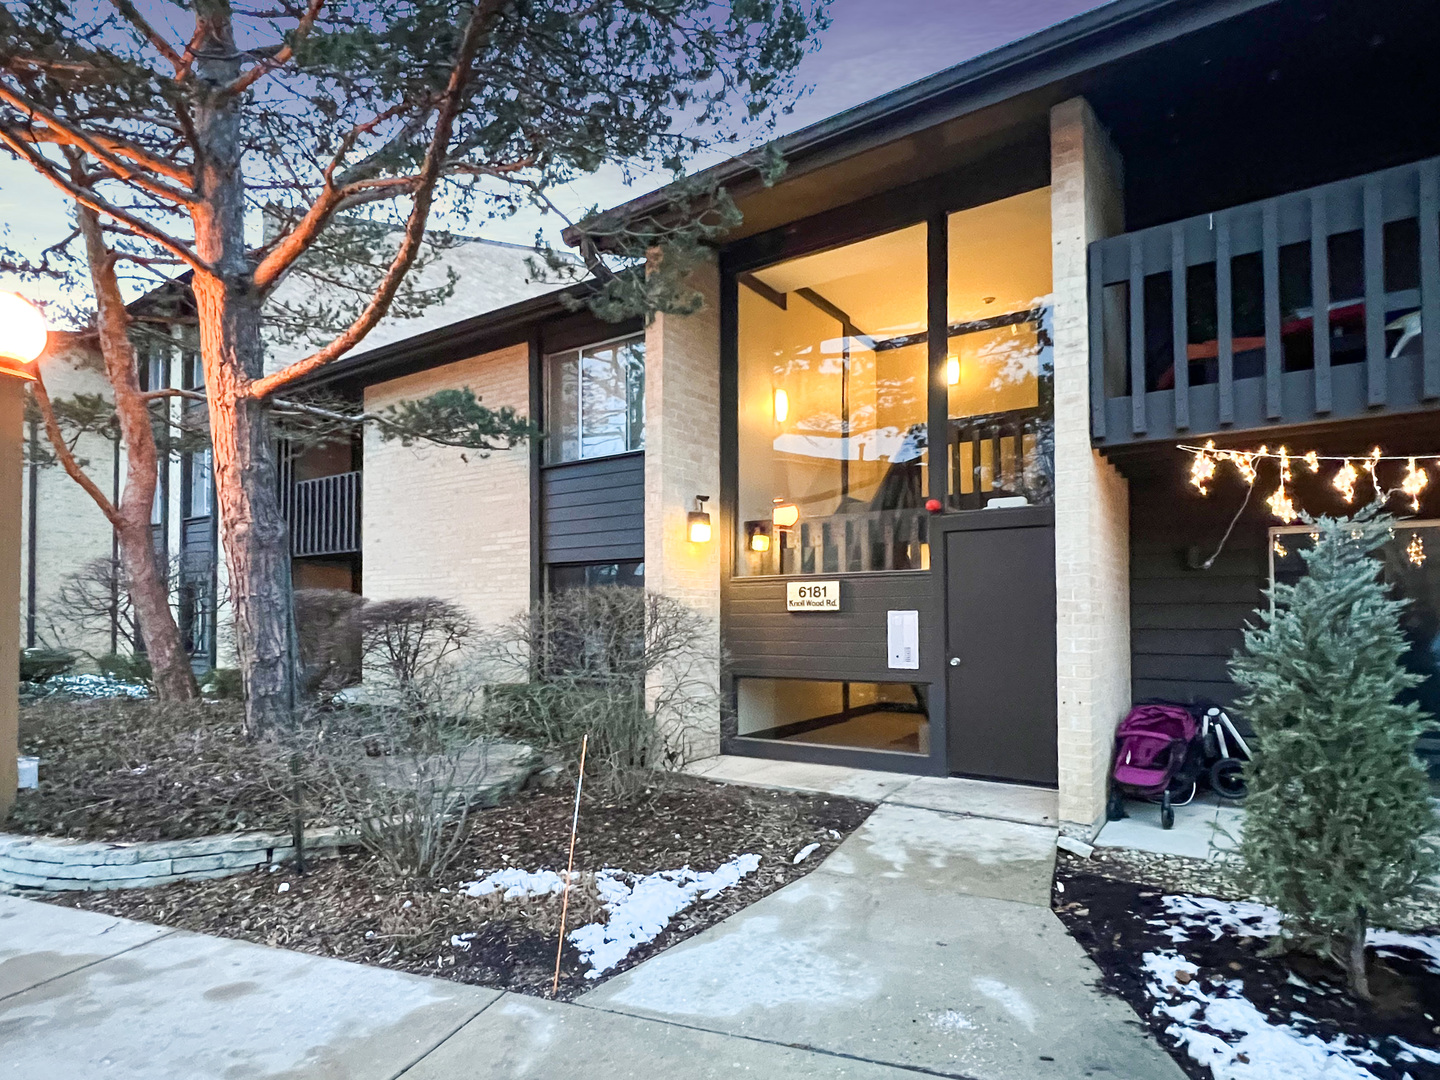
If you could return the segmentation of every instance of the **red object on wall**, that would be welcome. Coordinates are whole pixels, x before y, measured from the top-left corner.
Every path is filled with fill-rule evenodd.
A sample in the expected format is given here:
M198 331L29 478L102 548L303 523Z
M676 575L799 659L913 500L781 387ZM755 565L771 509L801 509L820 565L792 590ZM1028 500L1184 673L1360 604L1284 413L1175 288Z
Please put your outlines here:
M925 504L925 509L931 513L939 513L942 508L942 504L941 500L934 498L929 498Z

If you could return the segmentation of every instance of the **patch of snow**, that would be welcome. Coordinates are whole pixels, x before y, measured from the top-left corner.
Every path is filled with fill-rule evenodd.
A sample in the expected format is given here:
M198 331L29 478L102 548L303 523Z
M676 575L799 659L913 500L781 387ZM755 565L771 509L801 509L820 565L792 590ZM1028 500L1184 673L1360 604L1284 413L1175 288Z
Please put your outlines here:
M1237 980L1223 981L1207 990L1201 984L1196 966L1175 952L1145 953L1144 962L1147 990L1156 1001L1154 1012L1172 1021L1166 1033L1180 1042L1194 1061L1209 1068L1215 1080L1374 1080L1375 1076L1365 1065L1387 1063L1367 1047L1356 1045L1340 1035L1330 1042L1283 1024L1274 1024L1243 996L1243 984ZM1184 983L1177 977L1182 971L1190 977Z
M583 925L567 935L590 967L585 976L594 979L622 962L634 949L656 938L676 914L700 900L711 900L759 868L760 856L746 853L732 859L710 872L696 872L688 867L641 876L607 868L595 874L595 886L607 914L606 922ZM559 894L564 890L564 876L549 870L533 871L511 868L495 871L458 887L466 896L479 897L499 893L504 901ZM451 944L467 936L456 935Z
M950 1009L930 1016L931 1022L933 1026L942 1030L952 1032L970 1029L974 1028L974 1023L962 1013L956 1010Z
M1431 973L1440 974L1440 937L1416 935L1389 930L1371 928L1367 934L1367 945L1375 949L1379 955L1396 955L1396 949L1403 949L1421 953L1426 957L1426 966Z
M1392 1040L1401 1047L1400 1060L1417 1060L1432 1064L1440 1064L1440 1052L1412 1044L1396 1036L1391 1036Z
M668 924L670 919L696 901L712 899L758 869L759 855L745 854L732 859L710 873L698 873L687 867L672 871L663 871L641 877L603 870L596 877L596 885L609 916L604 924L594 923L578 928L567 936L591 967L585 977L594 979L620 963L636 948L654 939Z
M289 891L291 885L287 882L281 882L277 888L277 893L284 893Z
M125 698L140 699L149 697L149 688L143 683L131 682L97 674L56 675L43 683L46 693L63 693L85 698Z
M460 884L459 889L470 897L479 897L501 892L503 900L523 899L530 897L560 894L564 888L564 876L556 872L545 870L533 872L514 868L507 868L490 873L478 880Z
M450 939L450 943L452 947L468 950L470 947L470 941L474 939L478 934L471 932L458 935L452 935Z
M1161 899L1166 911L1179 919L1178 923L1170 926L1164 933L1177 943L1191 939L1191 930L1208 930L1213 941L1226 932L1255 937L1273 937L1281 931L1281 916L1275 908L1251 901L1229 901L1195 895L1166 895ZM1367 945L1381 955L1398 955L1397 950L1406 950L1422 954L1426 959L1426 966L1432 973L1440 974L1440 937L1411 934L1392 930L1372 928L1367 932ZM1166 926L1165 920L1148 920L1149 925Z
M793 858L792 864L797 865L805 860L819 848L819 843L811 843L802 848Z
M1248 901L1228 901L1204 896L1182 895L1166 895L1161 899L1167 913L1179 917L1179 924L1170 928L1169 935L1175 941L1187 940L1191 929L1208 929L1212 940L1217 940L1227 931L1243 936L1270 937L1279 934L1281 925L1279 911L1266 905Z

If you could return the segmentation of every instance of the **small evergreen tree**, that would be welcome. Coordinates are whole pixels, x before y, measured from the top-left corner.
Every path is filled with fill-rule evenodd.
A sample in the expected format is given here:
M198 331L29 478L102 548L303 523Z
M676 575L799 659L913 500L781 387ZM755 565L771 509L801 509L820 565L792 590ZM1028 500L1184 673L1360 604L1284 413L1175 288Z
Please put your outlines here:
M1400 665L1405 646L1398 617L1406 602L1390 598L1371 554L1389 539L1395 521L1375 502L1348 519L1314 520L1314 549L1303 553L1309 574L1294 585L1276 584L1270 591L1272 609L1259 611L1260 625L1246 630L1243 649L1230 665L1236 682L1247 692L1239 704L1255 730L1254 760L1246 766L1249 795L1240 855L1256 894L1280 910L1286 926L1276 949L1307 948L1344 966L1354 995L1369 998L1364 944L1369 923L1437 869L1437 855L1426 838L1434 826L1427 775L1414 751L1426 721L1417 704L1397 704L1397 696L1421 680Z

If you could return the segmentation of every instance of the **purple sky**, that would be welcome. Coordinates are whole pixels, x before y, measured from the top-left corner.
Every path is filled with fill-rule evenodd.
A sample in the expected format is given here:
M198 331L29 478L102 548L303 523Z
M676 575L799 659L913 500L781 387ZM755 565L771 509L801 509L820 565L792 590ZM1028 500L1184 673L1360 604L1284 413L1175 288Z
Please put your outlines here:
M782 128L794 130L1100 5L1092 0L832 0L832 24L819 51L807 57L800 73L803 82L814 87ZM64 200L30 170L0 153L0 226L9 226L8 242L17 247L37 250L67 233L69 216ZM607 171L557 193L557 202L579 209L594 204L609 205L626 201L654 184L643 179L632 188L624 187L616 171ZM558 222L527 216L481 228L464 229L496 239L528 244L537 226L558 232ZM31 284L24 290L37 299L50 299L55 293ZM0 273L0 290L21 287Z

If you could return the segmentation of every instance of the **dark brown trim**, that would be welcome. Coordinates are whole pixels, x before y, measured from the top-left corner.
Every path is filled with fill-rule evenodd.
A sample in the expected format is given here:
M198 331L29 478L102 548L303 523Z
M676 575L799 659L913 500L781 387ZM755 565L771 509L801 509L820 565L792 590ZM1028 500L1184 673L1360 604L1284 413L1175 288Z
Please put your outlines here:
M543 512L541 494L541 469L543 461L543 438L536 437L529 439L529 547L530 551L529 590L532 605L542 599L544 588L542 556L543 544ZM540 431L545 431L544 394L544 358L541 327L537 324L531 329L528 341L528 372L529 416L533 426Z

